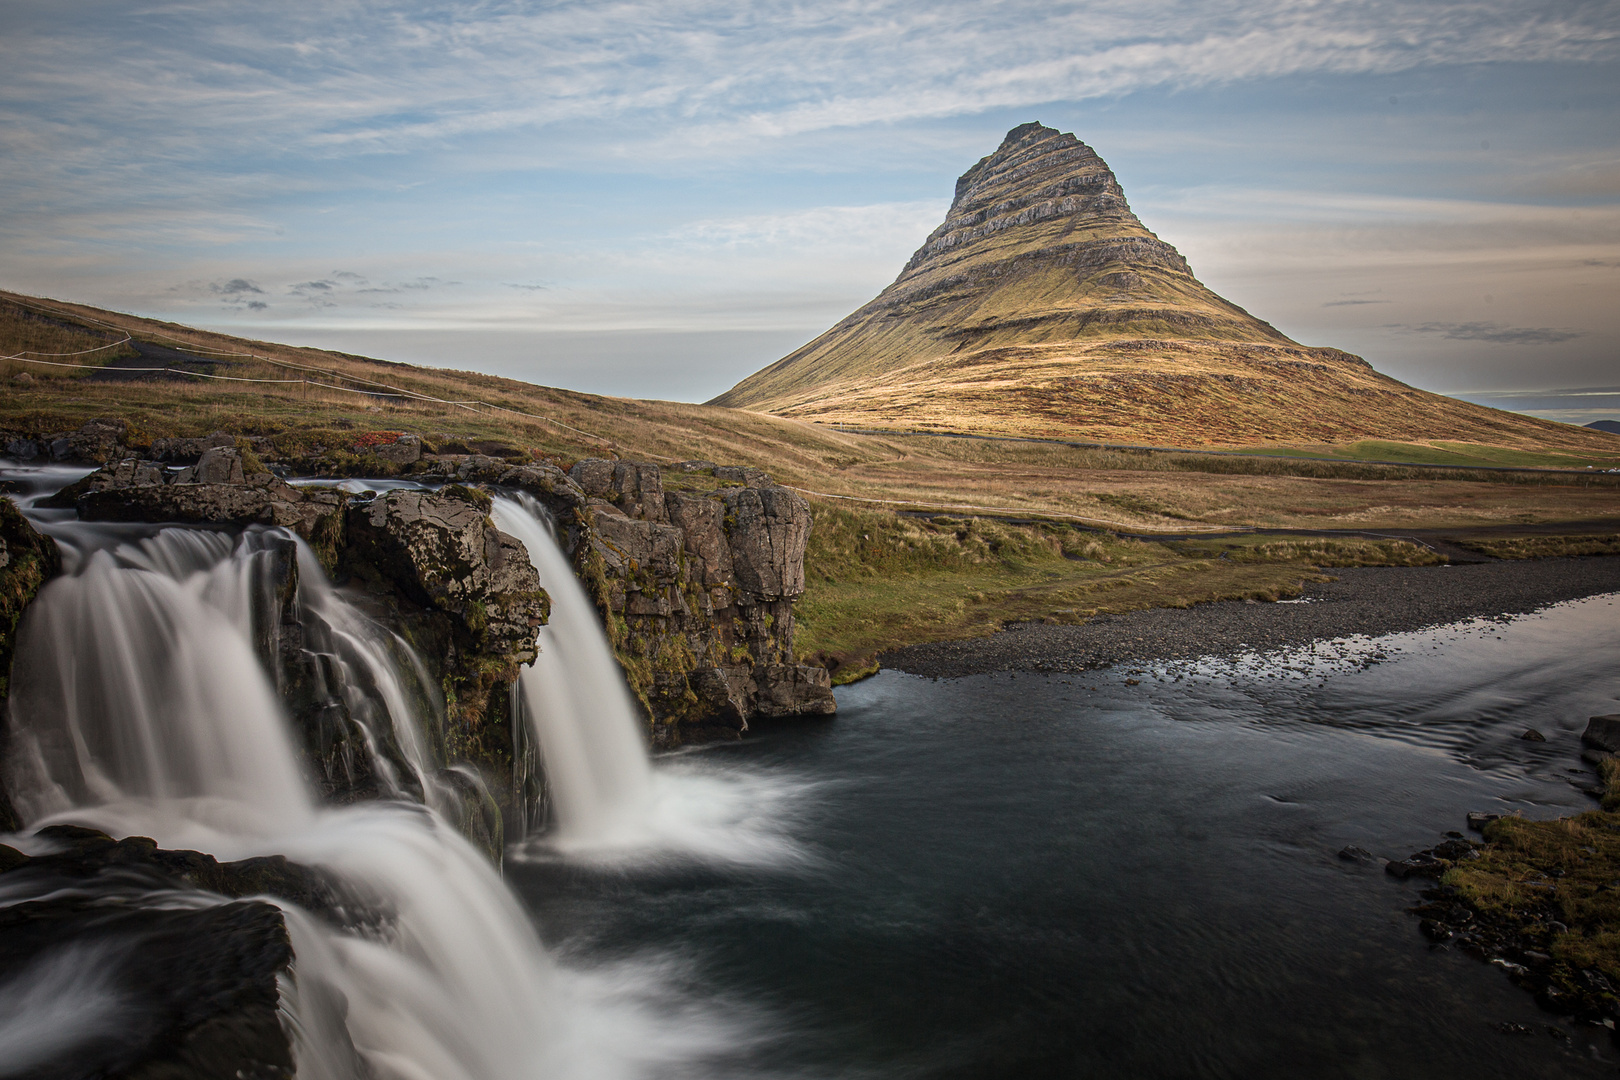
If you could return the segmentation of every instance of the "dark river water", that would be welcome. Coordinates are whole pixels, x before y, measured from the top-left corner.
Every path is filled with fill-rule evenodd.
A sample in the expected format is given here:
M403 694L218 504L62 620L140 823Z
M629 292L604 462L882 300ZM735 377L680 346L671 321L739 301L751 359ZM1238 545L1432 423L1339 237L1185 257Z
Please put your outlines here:
M1579 762L1579 733L1589 715L1620 710L1620 598L1610 595L1562 605L1535 615L1244 658L1069 676L999 675L936 681L889 672L840 691L837 719L775 726L743 742L662 758L660 770L682 783L728 785L753 795L706 853L591 863L539 854L509 863L508 875L565 963L665 1015L664 1074L808 1077L1453 1077L1614 1076L1620 1053L1602 1029L1576 1028L1542 1012L1496 968L1427 943L1407 911L1424 886L1336 856L1349 843L1393 859L1432 845L1475 809L1551 817L1592 807L1593 773ZM669 1064L668 1043L686 1036L692 1048L685 1065ZM1535 1035L1504 1035L1491 1026L1508 1020L1533 1026ZM1545 744L1517 738L1529 726L1547 735Z

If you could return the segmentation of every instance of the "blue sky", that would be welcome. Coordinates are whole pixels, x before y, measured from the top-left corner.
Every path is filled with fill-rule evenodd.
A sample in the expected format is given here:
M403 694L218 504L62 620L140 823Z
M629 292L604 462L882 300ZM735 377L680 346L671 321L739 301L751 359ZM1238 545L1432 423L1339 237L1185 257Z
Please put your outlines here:
M595 392L701 401L802 343L881 290L944 213L955 177L1031 118L1079 135L1112 165L1143 222L1185 254L1206 284L1306 343L1344 347L1413 384L1575 421L1620 414L1620 4L1339 0L1060 3L916 2L299 3L4 2L0 18L0 285L280 340L503 374Z

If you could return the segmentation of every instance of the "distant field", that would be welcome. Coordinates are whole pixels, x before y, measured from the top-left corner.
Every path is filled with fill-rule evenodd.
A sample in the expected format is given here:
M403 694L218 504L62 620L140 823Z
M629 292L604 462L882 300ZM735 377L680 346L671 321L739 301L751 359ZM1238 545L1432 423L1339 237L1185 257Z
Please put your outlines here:
M1325 457L1353 461L1388 461L1469 467L1600 468L1620 467L1620 436L1616 436L1612 453L1542 452L1441 440L1427 443L1409 443L1369 440L1343 445L1245 448L1239 452L1261 455L1291 457Z

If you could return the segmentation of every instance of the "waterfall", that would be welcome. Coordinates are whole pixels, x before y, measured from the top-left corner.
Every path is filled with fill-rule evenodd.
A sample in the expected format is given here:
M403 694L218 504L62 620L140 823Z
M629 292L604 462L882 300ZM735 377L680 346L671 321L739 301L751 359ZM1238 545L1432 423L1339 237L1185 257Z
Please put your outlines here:
M115 818L140 811L151 831L177 843L216 843L228 836L264 836L308 823L314 810L286 732L280 704L252 647L246 566L258 553L246 550L234 561L229 538L172 528L144 541L89 553L76 573L48 583L30 607L17 641L10 709L14 722L7 780L19 813L33 823L92 806Z
M322 869L388 914L383 930L343 928L279 899L297 961L280 986L281 1014L303 1080L567 1080L680 1074L747 1037L734 1020L686 999L678 964L640 956L584 973L554 963L521 905L492 865L441 814L449 781L432 747L444 707L418 655L331 585L309 550L284 531L253 526L238 535L205 529L77 522L66 511L29 512L62 547L67 573L41 590L19 628L7 722L6 785L29 831L56 823L90 825L116 837L151 836L162 848L202 850L224 861L273 854ZM551 624L541 629L539 657L513 694L514 749L533 743L543 760L556 827L543 838L547 851L779 864L805 861L773 824L791 785L706 768L694 758L651 769L639 714L596 615L534 503L502 498L493 509L500 528L523 540L554 603ZM100 982L109 949L139 950L134 939L56 953L0 979L0 1076L15 1062L69 1061L108 1027L140 1014ZM343 807L323 804L301 762L277 674L281 633L302 635L300 655L315 656L319 685L360 727L379 799ZM110 905L203 909L226 901L203 891L110 892L111 882L76 885ZM298 611L284 626L286 561L297 549ZM37 899L23 874L0 888L0 907ZM49 847L26 831L0 841L35 852Z
M628 1044L577 1038L603 1006L549 959L528 917L490 863L428 806L401 800L321 808L300 771L287 717L253 642L259 573L280 533L253 530L241 537L172 527L147 538L125 529L122 540L57 521L52 532L85 540L70 562L77 571L50 583L29 607L19 637L10 715L9 786L30 829L61 821L89 825L115 836L153 836L162 847L199 849L226 860L273 853L325 869L391 914L384 934L339 929L280 900L298 960L281 998L301 1077L319 1080L524 1080L536 1077L628 1075L659 1019L632 1010L623 1016ZM98 991L93 960L63 954L0 985L0 1001L27 1000L54 1025L45 1036L33 1013L0 1023L0 1060L45 1060L91 1038L119 1006ZM378 713L410 713L406 673L381 678L390 663L385 632L324 583L317 566L304 567L311 611L348 653L348 676L379 691ZM161 895L153 904L208 906L224 899L202 892ZM427 752L402 737L404 758L428 774ZM32 899L15 885L0 895L0 906ZM5 838L27 849L27 835Z
M520 854L640 860L692 860L761 866L807 866L815 860L781 832L782 809L802 796L805 789L781 779L716 768L694 758L667 761L652 770L643 737L644 723L593 605L552 534L549 514L531 496L496 497L492 515L499 529L522 540L552 603L550 622L539 630L539 656L519 677L521 730L532 731L546 778L554 827Z
M533 729L543 763L555 821L555 847L600 847L640 841L652 794L652 778L639 712L603 631L598 613L551 534L544 509L527 496L496 498L492 515L498 528L522 541L551 601L550 623L539 630L539 657L519 678L522 717Z

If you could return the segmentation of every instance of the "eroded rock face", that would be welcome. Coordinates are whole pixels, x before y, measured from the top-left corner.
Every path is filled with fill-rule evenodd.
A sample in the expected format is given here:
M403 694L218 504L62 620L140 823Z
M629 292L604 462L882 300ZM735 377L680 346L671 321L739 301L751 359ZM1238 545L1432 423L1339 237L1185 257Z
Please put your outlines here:
M0 496L0 718L4 715L16 632L23 610L46 582L61 571L59 550L53 541L37 532L9 500ZM21 825L4 787L0 784L0 832L16 831ZM6 726L0 722L0 760L5 754Z
M130 470L132 482L121 486L117 476L127 463L119 462L81 481L87 488L75 493L71 487L45 505L74 505L83 520L120 521L167 521L235 526L258 524L286 527L314 542L342 526L338 518L346 497L329 489L295 488L266 472L242 479L239 459L229 482L189 482L141 483L151 476L150 463L137 463ZM210 474L217 474L225 463L217 463Z
M726 531L739 588L763 600L794 599L804 593L803 563L811 524L808 504L797 494L779 486L722 489L720 494L726 509Z
M367 566L416 603L450 614L480 652L500 655L517 664L534 660L536 631L549 614L549 603L521 541L496 530L488 515L488 495L451 487L443 493L408 490L392 491L366 501L354 500L348 506L346 559L351 566Z
M755 469L718 467L702 462L685 463L684 473L710 471L717 479L735 484L710 493L665 491L658 465L597 459L580 460L567 474L548 466L514 467L494 459L467 457L437 466L458 480L527 491L550 510L577 574L596 601L631 686L648 710L656 744L740 735L750 718L832 714L835 708L828 673L819 666L797 664L793 654L793 602L804 591L803 560L811 521L806 501Z
M256 524L286 527L304 538L333 575L363 582L375 601L374 613L415 647L436 683L447 715L445 730L423 733L435 743L441 765L468 760L488 774L492 788L505 790L501 773L510 760L504 689L535 655L536 628L547 618L549 603L521 541L498 532L488 518L489 495L453 484L439 492L403 491L355 496L330 488L289 485L266 472L244 477L241 456L233 446L206 447L195 465L172 473L157 462L130 458L114 461L52 498L56 506L74 507L85 520L203 523L230 528ZM392 761L403 782L416 783L386 732L365 734L345 705L329 642L299 622L295 560L290 547L271 553L280 571L278 641L255 641L300 730L310 768L328 800L347 802L384 795L373 772L372 750ZM489 824L488 792L466 796L463 817L475 842L500 857L499 814ZM566 492L573 486L558 470L527 470L522 478L540 491L551 484ZM448 772L438 778L453 794L478 787Z

